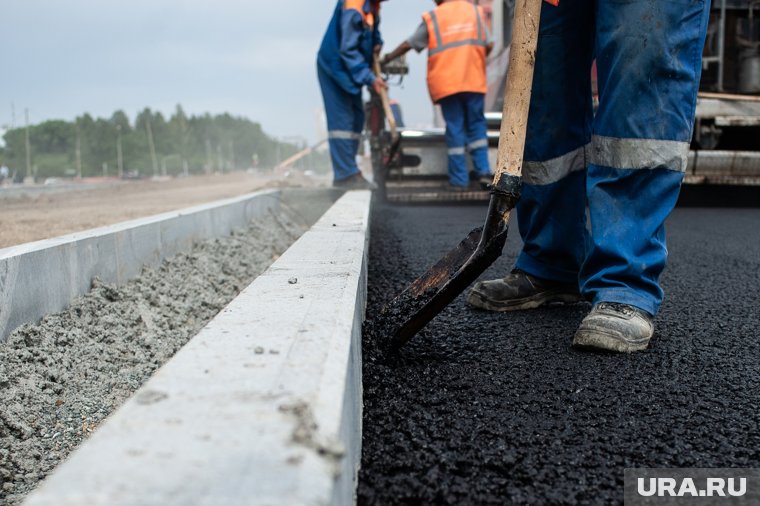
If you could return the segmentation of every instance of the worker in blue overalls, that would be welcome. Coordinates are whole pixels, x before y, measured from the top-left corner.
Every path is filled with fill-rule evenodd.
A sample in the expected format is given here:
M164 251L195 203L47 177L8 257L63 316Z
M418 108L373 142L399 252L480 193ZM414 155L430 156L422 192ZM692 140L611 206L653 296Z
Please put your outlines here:
M382 40L379 30L379 13L381 0L339 0L318 53L318 76L327 116L328 138L334 174L333 186L354 189L373 189L374 185L365 179L357 166L356 159L364 123L364 111L362 99L362 86L370 86L377 92L387 88L386 83L372 72L372 61L381 50Z
M525 153L522 197L517 206L518 224L524 244L513 270L505 278L477 283L468 294L468 303L479 308L500 311L534 308L550 302L572 302L586 297L594 306L577 331L573 343L578 347L627 352L646 349L654 332L653 320L664 297L659 279L667 260L664 222L676 204L687 163L701 71L701 58L709 16L709 0L690 0L654 2L646 0L561 0L558 6L543 3ZM590 72L593 59L597 58L599 105L595 116L592 107Z

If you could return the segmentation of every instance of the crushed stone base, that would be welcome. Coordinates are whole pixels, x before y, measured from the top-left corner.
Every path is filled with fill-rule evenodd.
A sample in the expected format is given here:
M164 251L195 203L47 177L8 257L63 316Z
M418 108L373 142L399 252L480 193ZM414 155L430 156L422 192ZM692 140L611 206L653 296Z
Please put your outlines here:
M123 402L244 288L269 266L308 227L278 215L269 215L226 237L199 243L190 252L178 254L154 269L145 269L139 277L120 288L94 280L92 292L79 298L65 311L45 317L40 323L23 326L10 335L6 343L0 345L0 506L14 506L94 430L100 422Z

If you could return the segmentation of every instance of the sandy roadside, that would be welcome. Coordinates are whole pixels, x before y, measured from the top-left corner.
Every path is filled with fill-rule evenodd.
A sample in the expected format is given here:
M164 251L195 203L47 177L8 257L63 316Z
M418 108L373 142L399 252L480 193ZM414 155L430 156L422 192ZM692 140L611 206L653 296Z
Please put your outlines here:
M43 193L32 196L0 200L0 248L53 237L178 209L215 200L242 195L262 188L288 186L290 182L279 178L237 172L223 175L198 176L160 181L126 181L117 185L93 189ZM321 182L311 182L316 186Z

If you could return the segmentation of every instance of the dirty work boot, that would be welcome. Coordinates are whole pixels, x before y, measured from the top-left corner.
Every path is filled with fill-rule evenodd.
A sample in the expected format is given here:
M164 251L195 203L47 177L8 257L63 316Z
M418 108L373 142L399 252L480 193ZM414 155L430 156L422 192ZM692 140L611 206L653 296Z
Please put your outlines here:
M474 171L470 171L469 174L471 185L475 190L479 191L483 191L488 190L493 181L493 174L481 174Z
M467 295L467 303L478 308L494 311L512 311L536 308L543 305L554 302L573 303L580 301L581 297L576 286L554 282L537 278L517 269L515 269L503 279L477 282Z
M595 305L581 323L574 337L573 346L607 351L628 353L645 349L654 333L654 327L653 318L648 313L633 306L619 303L602 302Z
M462 193L467 192L471 189L467 186L464 186L456 185L449 183L445 188L446 191L454 193Z
M376 190L377 186L375 183L371 182L364 178L360 171L359 172L345 179L333 181L333 187L349 190Z
M490 186L491 184L492 186L494 176L491 174L485 174L481 175L478 182L483 190L488 190Z

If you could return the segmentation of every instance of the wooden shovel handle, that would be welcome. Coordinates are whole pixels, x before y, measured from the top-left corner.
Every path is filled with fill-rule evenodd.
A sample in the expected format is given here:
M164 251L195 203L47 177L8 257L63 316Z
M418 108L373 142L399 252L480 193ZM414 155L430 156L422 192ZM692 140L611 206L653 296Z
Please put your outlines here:
M502 175L521 176L533 76L541 10L543 0L517 0L513 24L513 29L502 119L501 125L494 185L498 187Z
M397 137L397 127L394 114L391 108L389 98L386 90L381 90L380 95L381 100L384 111L391 132L391 136L394 141ZM374 57L373 66L373 70L377 78L381 78L381 69L379 60Z

